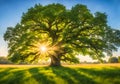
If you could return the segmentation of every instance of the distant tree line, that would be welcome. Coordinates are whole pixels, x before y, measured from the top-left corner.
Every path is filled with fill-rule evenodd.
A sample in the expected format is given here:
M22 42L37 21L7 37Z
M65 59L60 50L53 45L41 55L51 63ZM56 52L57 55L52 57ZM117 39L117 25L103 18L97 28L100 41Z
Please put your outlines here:
M110 63L120 63L120 56L116 57L110 57L108 61Z
M8 59L8 58L4 56L0 56L0 64L9 64L13 63L9 60Z

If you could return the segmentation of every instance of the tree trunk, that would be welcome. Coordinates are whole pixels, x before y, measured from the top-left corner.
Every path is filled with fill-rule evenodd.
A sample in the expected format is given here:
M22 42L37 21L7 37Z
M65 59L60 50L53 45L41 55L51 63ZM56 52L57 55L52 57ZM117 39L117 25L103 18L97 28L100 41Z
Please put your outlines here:
M60 59L60 57L58 56L51 56L51 61L50 66L61 66Z

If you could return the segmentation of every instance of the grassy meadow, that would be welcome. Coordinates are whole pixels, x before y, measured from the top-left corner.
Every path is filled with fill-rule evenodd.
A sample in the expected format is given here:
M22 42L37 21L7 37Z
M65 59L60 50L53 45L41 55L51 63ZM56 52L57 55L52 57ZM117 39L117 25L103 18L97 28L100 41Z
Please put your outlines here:
M78 65L65 65L61 67L52 67L36 65L0 65L0 84L120 84L120 64L80 64Z

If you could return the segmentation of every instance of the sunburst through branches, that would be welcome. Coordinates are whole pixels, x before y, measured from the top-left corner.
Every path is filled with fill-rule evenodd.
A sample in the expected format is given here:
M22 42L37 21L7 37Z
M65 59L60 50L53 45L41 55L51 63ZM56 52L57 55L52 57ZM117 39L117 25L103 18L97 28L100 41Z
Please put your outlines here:
M41 56L41 54L43 58L43 56L47 57L50 57L52 55L56 55L57 54L56 51L60 51L59 46L55 44L56 45L51 45L50 43L46 42L38 42L40 43L35 43L33 46L34 51L35 51L40 54L38 55Z

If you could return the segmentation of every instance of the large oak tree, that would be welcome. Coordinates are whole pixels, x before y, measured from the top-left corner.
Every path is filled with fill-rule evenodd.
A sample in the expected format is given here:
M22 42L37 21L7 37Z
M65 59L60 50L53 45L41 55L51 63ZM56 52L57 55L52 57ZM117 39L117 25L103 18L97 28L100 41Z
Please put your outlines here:
M112 52L117 50L117 49L120 45L120 31L115 29L112 29L107 23L107 17L105 13L95 12L97 13L93 14L90 11L85 5L79 4L76 5L70 9L66 9L66 7L61 4L51 4L44 6L43 6L39 4L33 7L29 8L27 12L22 14L21 22L19 23L14 27L8 27L6 32L4 35L4 40L8 42L9 54L9 58L14 62L28 62L32 63L33 62L37 62L43 59L51 59L51 65L56 66L62 65L60 64L61 60L64 61L68 61L77 63L80 60L76 57L78 54L87 55L88 55L94 59L102 60L100 59L105 56L105 53L110 54L112 54Z

